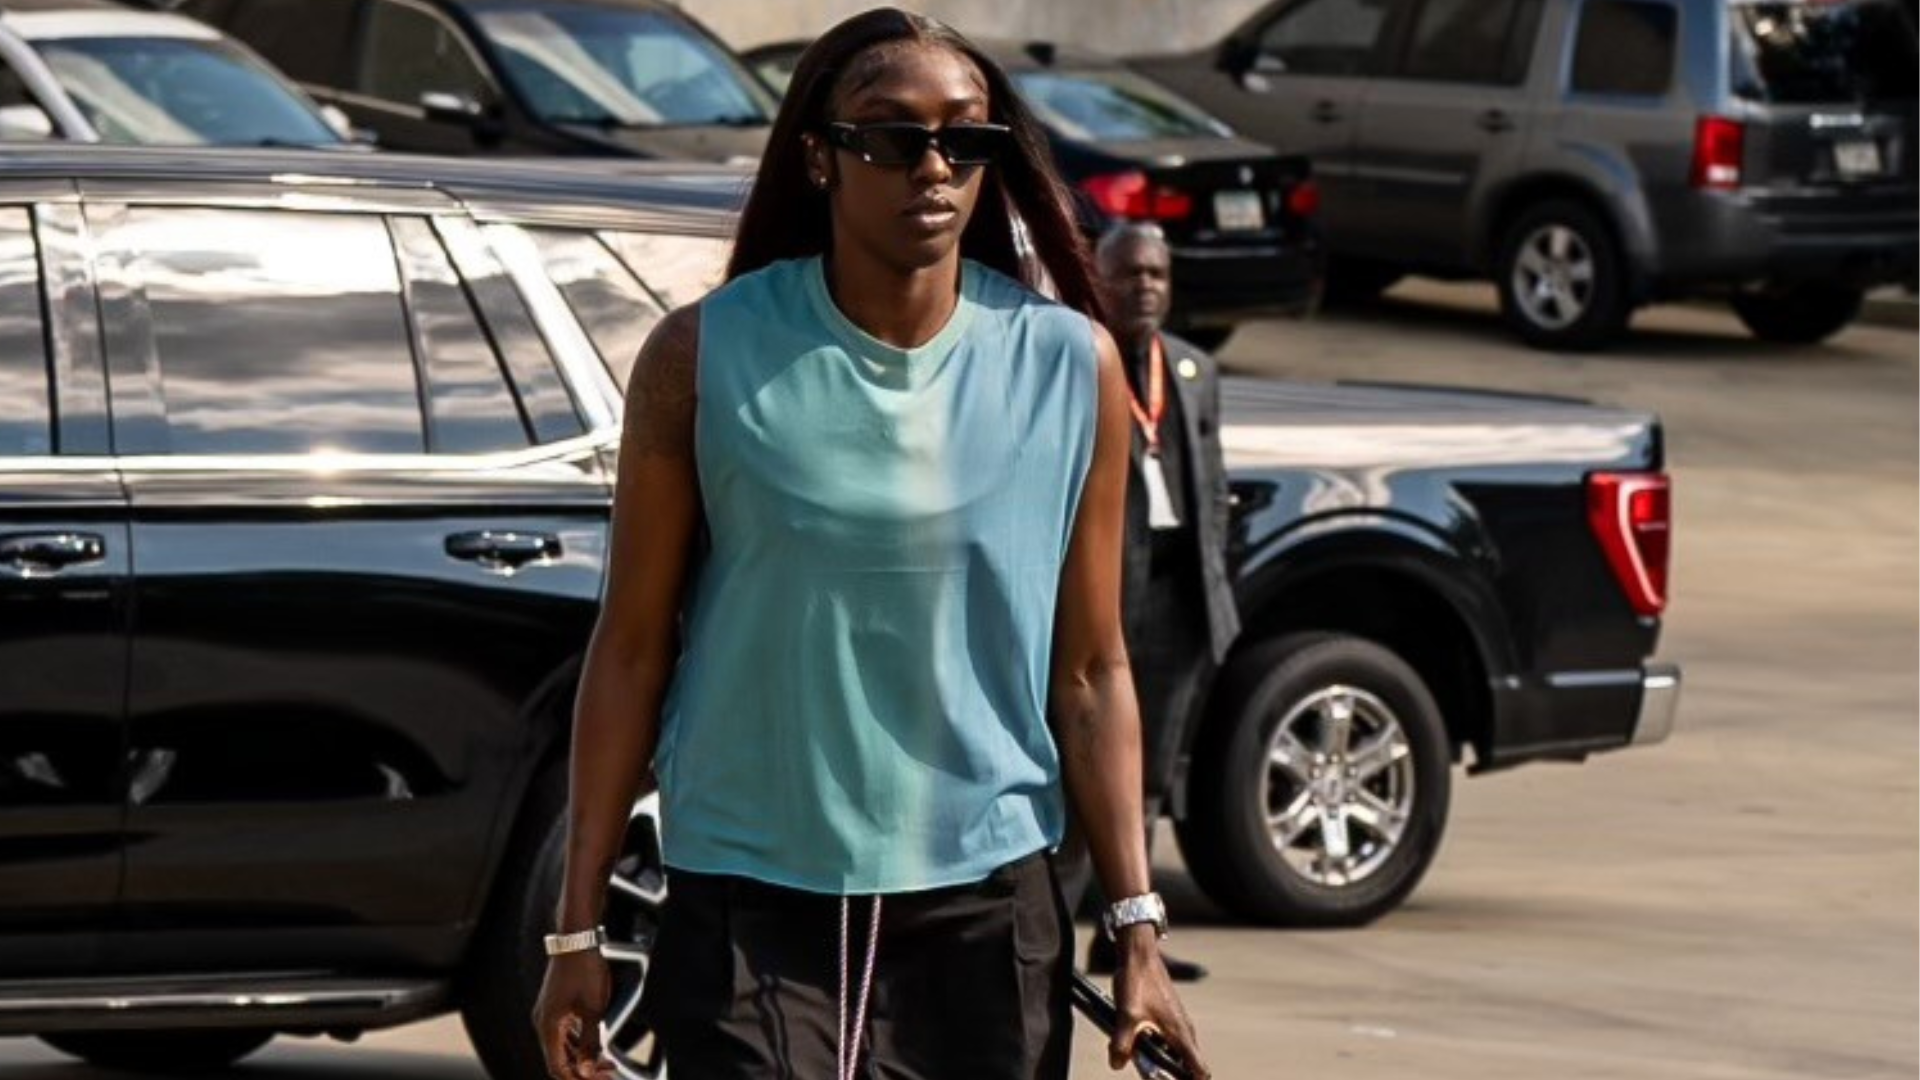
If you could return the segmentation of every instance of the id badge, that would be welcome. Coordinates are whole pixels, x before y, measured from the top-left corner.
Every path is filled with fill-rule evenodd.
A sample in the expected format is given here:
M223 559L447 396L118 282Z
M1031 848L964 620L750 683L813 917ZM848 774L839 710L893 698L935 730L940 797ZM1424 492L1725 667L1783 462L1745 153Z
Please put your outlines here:
M1160 456L1156 453L1147 453L1143 460L1143 477L1148 497L1148 525L1155 530L1169 530L1179 528L1181 523L1175 511L1165 477Z

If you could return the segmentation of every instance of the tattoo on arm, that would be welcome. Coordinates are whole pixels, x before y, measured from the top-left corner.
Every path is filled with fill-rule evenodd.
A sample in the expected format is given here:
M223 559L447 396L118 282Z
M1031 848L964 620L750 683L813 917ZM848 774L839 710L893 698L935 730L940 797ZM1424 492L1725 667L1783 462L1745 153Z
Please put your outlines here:
M698 307L686 307L671 312L653 329L632 369L626 401L627 441L635 455L677 458L692 458L697 389L698 340Z

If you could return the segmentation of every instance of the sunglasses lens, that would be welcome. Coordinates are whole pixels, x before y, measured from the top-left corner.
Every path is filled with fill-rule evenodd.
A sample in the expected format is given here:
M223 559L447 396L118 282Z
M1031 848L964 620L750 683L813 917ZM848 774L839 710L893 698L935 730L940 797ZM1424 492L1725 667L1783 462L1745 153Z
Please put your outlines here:
M949 162L954 165L983 165L992 162L1005 146L1007 132L1001 128L959 125L947 128L940 132L939 139Z
M915 164L924 156L931 138L931 132L916 125L874 125L860 130L863 155L874 164L888 167Z
M903 123L886 123L866 125L835 125L832 130L835 143L855 152L871 164L883 167L904 167L916 165L923 159L931 143L937 139L941 153L951 166L981 166L993 162L1009 143L1009 132L1003 127L980 125L957 125L934 131L917 124Z

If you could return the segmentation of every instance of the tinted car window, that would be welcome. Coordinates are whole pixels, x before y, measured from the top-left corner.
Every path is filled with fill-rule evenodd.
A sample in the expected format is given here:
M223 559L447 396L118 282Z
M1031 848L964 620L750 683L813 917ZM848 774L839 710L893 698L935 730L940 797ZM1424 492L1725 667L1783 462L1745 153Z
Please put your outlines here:
M261 63L226 41L147 37L120 38L60 38L37 43L37 49L64 89L106 142L181 145L335 144L341 140L308 102Z
M1626 0L1590 0L1582 6L1569 87L1576 92L1653 96L1664 94L1672 82L1678 14L1670 4Z
M553 123L607 123L636 127L727 123L756 124L769 122L773 98L729 53L680 19L666 12L544 3L536 7L488 7L475 13L480 28L500 54L505 73L538 116Z
M1262 31L1259 40L1260 53L1269 61L1278 61L1286 73L1346 75L1363 73L1385 21L1389 0L1310 0L1285 11Z
M391 223L402 270L404 288L419 347L422 376L426 387L428 447L433 452L472 453L519 448L530 444L529 434L499 361L439 239L425 220L404 218Z
M1860 0L1850 3L1744 3L1733 6L1733 92L1749 99L1781 103L1831 104L1915 99L1917 82L1915 33L1910 14L1888 0Z
M562 230L529 229L528 234L534 240L547 271L618 384L624 389L639 349L663 313L635 276L592 234Z
M50 373L42 313L37 249L26 208L0 206L0 456L41 455L52 453L50 417Z
M425 449L419 392L392 245L379 218L282 212L135 207L104 238L129 286L145 291L165 413L163 446L138 445L140 438L121 439L122 452L227 455L319 452L416 453Z
M221 23L227 32L247 43L287 75L302 82L330 87L343 87L347 52L359 4L351 0L316 3L309 0L241 0Z
M1018 72L1012 75L1017 88L1045 124L1065 138L1087 141L1117 141L1191 137L1214 137L1230 134L1227 128L1195 107L1137 75L1120 69L1060 70Z
M1415 21L1402 74L1409 78L1491 84L1507 81L1512 77L1507 61L1508 43L1517 31L1518 14L1523 6L1518 0L1424 0Z
M434 13L388 0L372 0L367 9L360 53L358 88L368 94L389 101L417 106L422 94L433 92L459 94L480 102L486 99L487 82L456 28Z

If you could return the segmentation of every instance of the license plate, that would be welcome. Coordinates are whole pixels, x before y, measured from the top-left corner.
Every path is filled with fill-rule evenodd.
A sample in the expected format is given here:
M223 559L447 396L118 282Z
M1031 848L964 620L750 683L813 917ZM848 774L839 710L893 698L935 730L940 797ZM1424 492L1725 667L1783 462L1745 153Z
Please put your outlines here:
M1878 144L1871 140L1845 140L1834 143L1833 150L1836 172L1843 180L1876 176L1882 172L1882 160Z
M1214 206L1216 225L1223 231L1243 231L1258 230L1265 227L1265 218L1261 198L1258 192L1248 190L1218 191L1214 196Z

